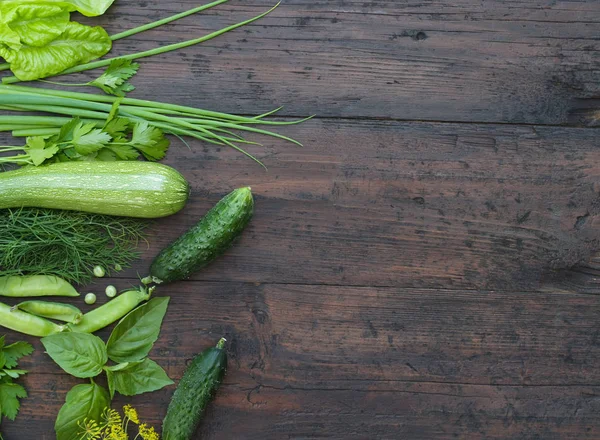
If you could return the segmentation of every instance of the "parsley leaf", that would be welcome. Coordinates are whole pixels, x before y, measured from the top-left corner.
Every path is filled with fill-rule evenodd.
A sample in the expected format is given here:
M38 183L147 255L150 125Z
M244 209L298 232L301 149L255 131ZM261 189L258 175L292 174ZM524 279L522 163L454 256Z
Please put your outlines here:
M20 407L19 398L23 398L27 397L27 392L22 386L14 383L7 383L0 383L0 404L1 414L14 421Z
M157 161L164 158L168 149L170 143L161 130L155 127L150 126L148 122L144 121L136 124L133 129L132 139L130 143L142 153L147 160L152 161Z
M83 156L86 156L96 152L106 146L112 139L110 135L101 129L97 129L95 123L84 124L80 122L74 129L72 143L77 153Z
M109 145L107 148L111 150L116 156L120 160L135 160L139 158L139 152L133 147L129 145L120 145Z
M37 136L27 138L27 146L23 149L28 153L29 157L35 166L38 166L42 164L48 159L52 158L59 150L59 147L56 145L47 145L45 139L42 137Z
M20 385L13 383L12 381L27 373L27 371L13 368L17 366L17 361L24 356L31 354L34 348L29 344L25 342L17 342L5 347L5 338L3 335L0 339L0 419L3 415L12 420L15 419L20 407L19 398L28 397L25 389Z
M27 374L27 372L26 370L22 370L12 369L13 370L8 369L4 369L3 372L4 374L9 376L14 379L18 379L21 376Z
M34 350L32 345L26 342L20 341L7 346L3 348L3 353L6 357L6 361L5 368L13 368L17 366L17 361L23 357L31 354Z
M79 117L76 117L61 127L59 134L51 138L50 137L50 142L62 143L73 140L73 133L77 126L79 126L81 122Z
M120 137L126 137L126 133L130 126L130 122L128 119L120 117L116 117L110 120L104 127L104 131L105 131L115 138Z
M114 119L118 117L119 108L124 98L122 97L118 97L113 103L105 124L105 126Z
M98 78L87 84L102 89L105 93L117 96L125 96L126 92L134 91L135 87L127 81L136 74L139 68L139 64L123 58L119 58L112 60L106 71Z

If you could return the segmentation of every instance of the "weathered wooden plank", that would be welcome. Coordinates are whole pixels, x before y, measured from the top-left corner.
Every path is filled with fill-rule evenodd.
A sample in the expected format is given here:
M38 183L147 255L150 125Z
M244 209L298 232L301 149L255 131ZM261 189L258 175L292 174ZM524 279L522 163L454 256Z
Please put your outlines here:
M250 148L270 167L267 173L241 155L227 149L173 146L168 161L192 182L192 199L184 211L176 216L159 222L143 261L128 275L143 274L158 251L199 219L223 195L238 186L252 186L256 199L256 216L239 243L226 256L193 277L202 280L319 284L524 289L538 288L548 270L566 268L585 258L597 247L598 181L600 157L594 129L577 129L468 124L362 122L351 120L319 120L281 130L305 142L303 149L270 139L265 146Z
M535 1L487 2L438 0L413 2L345 0L323 1L296 0L285 2L271 15L259 22L196 47L147 60L135 81L139 88L135 95L206 107L217 110L253 114L284 105L286 115L317 115L335 117L374 117L425 120L562 124L568 122L570 114L582 108L598 107L600 62L598 32L600 28L600 11L594 1ZM268 0L230 2L181 22L115 43L115 53L126 53L188 39L258 14L274 3ZM114 33L195 6L197 1L162 2L151 0L118 3L105 18L96 19Z
M189 282L175 284L166 289L173 299L160 338L151 355L174 378L179 378L192 356L225 335L229 340L230 365L226 380L197 438L224 439L336 438L463 438L522 439L597 438L599 433L598 342L599 296L533 292L507 293L487 291L437 291L416 289L267 285ZM51 438L52 421L66 392L78 380L62 375L40 350L40 343L34 341L38 351L22 365L31 371L25 381L32 397L24 401L21 416L14 422L4 424L5 440L18 440L23 429L39 438ZM149 423L160 424L173 388L131 399L118 398L117 403L135 402Z

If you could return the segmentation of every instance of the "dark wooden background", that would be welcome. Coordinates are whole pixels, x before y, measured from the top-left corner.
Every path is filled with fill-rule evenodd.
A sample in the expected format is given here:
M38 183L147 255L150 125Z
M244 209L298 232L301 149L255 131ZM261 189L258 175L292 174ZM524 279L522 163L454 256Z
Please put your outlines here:
M197 221L218 199L235 187L251 185L256 197L256 218L234 249L191 280L166 287L159 293L173 298L153 357L178 381L191 357L224 336L229 340L230 371L196 438L201 439L600 439L600 261L594 258L599 246L600 145L593 110L600 107L600 3L595 0L421 0L417 1L285 0L278 9L262 21L199 46L144 61L134 95L251 116L285 104L282 117L319 116L308 123L279 130L305 143L303 149L270 138L250 150L268 165L268 173L233 151L193 142L191 151L176 141L167 160L190 180L194 191L186 210L157 224L141 262L114 283L124 289L144 274L157 251ZM31 371L24 382L29 392L17 421L2 423L5 440L53 439L53 422L68 389L79 381L62 373L43 352L40 342L30 337L38 351L23 365ZM273 2L234 0L228 4L116 44L114 53L126 53L194 37L259 13ZM95 21L114 33L198 5L197 1L118 0L108 15ZM116 403L134 403L147 421L159 427L174 387ZM85 289L102 293L104 282Z

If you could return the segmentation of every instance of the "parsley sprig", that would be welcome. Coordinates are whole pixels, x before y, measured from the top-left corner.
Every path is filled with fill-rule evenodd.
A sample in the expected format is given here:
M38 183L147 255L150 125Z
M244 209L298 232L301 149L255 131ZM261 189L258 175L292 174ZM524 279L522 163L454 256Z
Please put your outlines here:
M129 92L135 90L135 86L128 81L138 72L140 65L131 61L130 59L120 58L113 58L105 72L99 77L91 81L84 83L67 83L44 80L40 80L40 82L64 86L77 87L82 87L91 86L99 88L107 94L120 97L124 97Z
M11 420L15 419L18 413L20 406L19 399L27 397L27 391L20 385L12 381L27 373L25 370L18 369L18 361L23 357L29 355L33 352L33 348L29 343L20 341L9 345L5 345L5 335L0 338L0 417L4 416Z
M81 161L102 161L137 160L141 155L150 161L158 161L164 158L169 147L169 141L164 135L163 131L144 121L133 122L128 119L111 115L108 121L100 128L97 123L91 123L83 121L78 117L74 118L60 128L57 134L49 136L36 136L28 137L25 146L19 147L12 146L0 147L0 152L21 151L25 153L12 156L0 156L0 163L11 163L19 165L33 165L37 166L50 162Z

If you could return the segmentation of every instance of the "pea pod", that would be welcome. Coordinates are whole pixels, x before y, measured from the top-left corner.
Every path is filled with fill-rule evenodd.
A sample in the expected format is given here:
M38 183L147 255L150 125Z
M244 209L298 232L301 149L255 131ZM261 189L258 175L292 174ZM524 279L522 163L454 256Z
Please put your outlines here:
M12 307L15 310L21 310L43 318L53 319L69 323L76 324L81 321L83 314L77 307L67 304L43 301L26 301Z
M115 299L83 315L82 319L78 324L69 326L72 331L83 333L93 333L115 322L123 317L144 301L148 300L153 292L154 288L139 287L122 293Z
M15 297L29 297L52 296L75 297L80 295L70 283L56 276L40 275L30 275L28 276L8 276L0 277L0 296Z
M58 333L66 330L66 326L62 326L45 319L20 310L12 310L12 308L6 304L0 303L0 325L9 329L33 336L43 337Z

